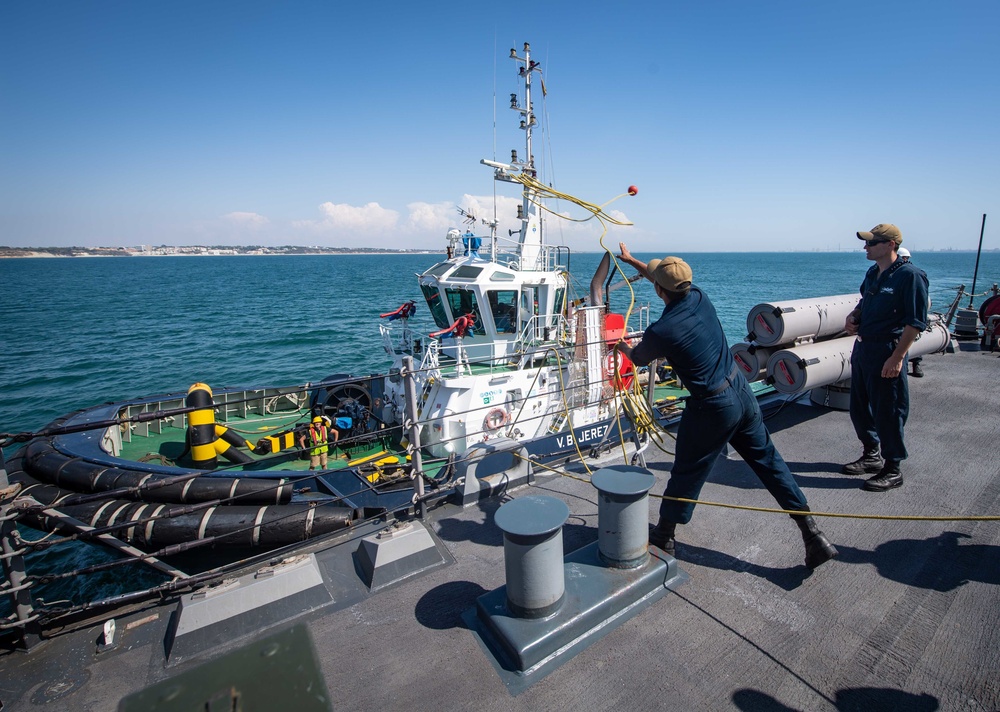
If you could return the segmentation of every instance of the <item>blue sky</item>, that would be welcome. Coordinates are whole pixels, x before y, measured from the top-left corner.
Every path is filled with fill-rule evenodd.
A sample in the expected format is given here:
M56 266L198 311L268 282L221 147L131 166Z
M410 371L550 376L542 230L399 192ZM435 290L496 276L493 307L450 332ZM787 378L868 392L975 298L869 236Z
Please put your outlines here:
M17 246L215 244L444 247L446 229L461 224L456 205L492 213L494 186L479 158L505 158L523 142L507 97L518 88L508 50L530 41L534 59L541 62L548 95L534 104L546 130L536 136L536 160L547 183L592 203L605 203L635 184L640 194L611 204L635 226L612 229L606 243L625 239L636 251L857 250L854 231L894 221L912 249L975 249L983 212L988 214L984 247L999 247L1000 157L1000 1L942 2L543 2L527 14L524 3L193 2L8 0L0 5L0 244ZM549 237L579 250L599 250L599 225L551 224ZM509 200L501 202L501 229L516 227Z

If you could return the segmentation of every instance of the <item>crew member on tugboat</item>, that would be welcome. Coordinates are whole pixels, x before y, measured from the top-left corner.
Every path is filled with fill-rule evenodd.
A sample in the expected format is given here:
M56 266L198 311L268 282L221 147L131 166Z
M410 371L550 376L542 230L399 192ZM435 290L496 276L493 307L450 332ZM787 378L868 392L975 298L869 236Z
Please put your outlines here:
M331 436L336 443L340 435L336 429L328 428L326 421L322 416L314 416L309 426L300 436L300 446L304 451L307 447L307 440L309 441L310 455L310 465L309 470L315 470L317 466L326 469L328 462L328 441Z
M658 524L650 531L650 543L674 555L676 525L690 522L695 505L669 498L697 499L714 463L728 442L741 455L783 509L804 513L791 515L801 531L805 545L805 564L813 569L838 554L809 514L808 502L772 441L765 426L760 409L747 381L736 367L715 309L707 295L693 283L692 268L677 256L643 262L631 255L625 243L620 243L621 260L633 266L649 280L666 306L659 319L647 328L639 344L632 348L620 340L614 347L638 366L648 365L654 358L666 357L691 394L686 402L678 428L675 459L660 507Z

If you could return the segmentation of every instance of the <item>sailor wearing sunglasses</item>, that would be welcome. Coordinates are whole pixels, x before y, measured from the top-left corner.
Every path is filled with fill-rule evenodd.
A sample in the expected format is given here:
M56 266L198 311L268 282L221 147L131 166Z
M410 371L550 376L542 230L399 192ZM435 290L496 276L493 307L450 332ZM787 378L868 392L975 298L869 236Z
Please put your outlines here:
M875 474L862 485L867 491L885 491L903 485L900 464L907 456L902 434L910 407L905 363L908 350L917 337L927 326L928 282L925 272L900 257L898 251L903 238L897 225L878 224L869 231L857 232L857 237L865 242L866 258L875 263L867 272L860 288L861 300L846 320L845 331L858 337L852 353L851 369L850 415L857 435L863 446L863 457L844 466L841 471L850 475Z

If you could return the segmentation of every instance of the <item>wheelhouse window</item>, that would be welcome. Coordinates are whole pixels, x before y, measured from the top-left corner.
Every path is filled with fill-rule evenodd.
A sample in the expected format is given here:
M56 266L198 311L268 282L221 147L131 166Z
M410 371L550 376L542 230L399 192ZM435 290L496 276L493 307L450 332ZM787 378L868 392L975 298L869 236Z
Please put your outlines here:
M439 290L436 286L427 284L421 284L420 286L435 324L440 328L448 328L450 324L441 299Z
M426 271L421 275L440 277L453 267L453 264L446 262L442 262L432 267Z
M552 327L558 325L559 316L565 313L565 296L566 292L565 288L559 287L555 293L555 300L551 323Z
M487 292L490 309L498 334L511 333L517 333L517 308L518 292L514 290L492 290Z
M475 315L475 322L473 326L473 334L485 335L486 332L477 298L474 292L470 290L464 290L452 288L446 288L445 293L447 301L452 313L457 318L466 314L471 313ZM450 324L444 324L445 328Z
M457 268L451 276L452 279L466 279L473 280L477 278L483 270L483 268L478 266L464 265Z

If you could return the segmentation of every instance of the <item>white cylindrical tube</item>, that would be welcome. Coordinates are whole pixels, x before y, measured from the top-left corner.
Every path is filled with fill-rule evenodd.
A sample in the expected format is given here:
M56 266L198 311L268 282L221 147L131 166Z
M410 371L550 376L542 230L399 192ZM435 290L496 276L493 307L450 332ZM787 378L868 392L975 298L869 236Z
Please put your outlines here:
M792 343L799 339L810 338L817 339L836 334L843 330L847 316L856 306L859 300L859 294L846 294L798 300L758 304L749 311L747 319L748 341L755 341L761 346L773 346Z

